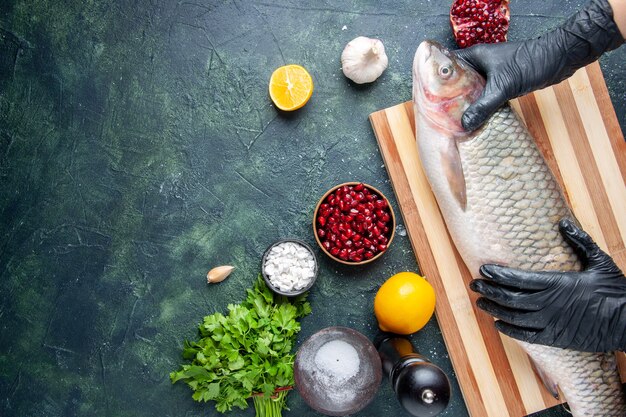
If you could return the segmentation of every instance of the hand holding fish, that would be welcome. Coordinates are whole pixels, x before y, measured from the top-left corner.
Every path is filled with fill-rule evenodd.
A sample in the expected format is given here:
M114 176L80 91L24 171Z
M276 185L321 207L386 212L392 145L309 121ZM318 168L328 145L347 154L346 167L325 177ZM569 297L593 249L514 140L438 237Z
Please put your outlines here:
M510 42L495 44L481 44L465 49L455 51L456 56L467 62L486 77L487 82L482 96L466 110L462 118L463 127L468 131L473 131L482 125L498 108L509 100L525 94L557 83L572 75L576 70L596 60L602 53L615 49L625 42L620 29L624 19L625 2L621 0L592 0L587 6L571 17L561 26L538 38L520 42Z
M482 295L476 305L500 320L495 323L498 330L511 337L532 343L592 352L605 352L615 350L626 350L626 278L608 254L602 251L587 233L577 227L569 219L564 219L558 224L562 234L577 252L586 267L583 271L547 271L539 272L518 270L495 265L483 265L479 273L489 280L473 280L469 287Z

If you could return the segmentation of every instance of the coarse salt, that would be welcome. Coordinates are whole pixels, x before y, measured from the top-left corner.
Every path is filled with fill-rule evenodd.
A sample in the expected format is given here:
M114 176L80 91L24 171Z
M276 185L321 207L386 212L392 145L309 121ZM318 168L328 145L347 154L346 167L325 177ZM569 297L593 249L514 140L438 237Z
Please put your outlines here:
M263 267L266 275L273 286L281 291L288 292L292 292L300 290L304 288L313 280L315 273L315 262L314 257L308 248L296 242L282 242L272 247L266 257Z

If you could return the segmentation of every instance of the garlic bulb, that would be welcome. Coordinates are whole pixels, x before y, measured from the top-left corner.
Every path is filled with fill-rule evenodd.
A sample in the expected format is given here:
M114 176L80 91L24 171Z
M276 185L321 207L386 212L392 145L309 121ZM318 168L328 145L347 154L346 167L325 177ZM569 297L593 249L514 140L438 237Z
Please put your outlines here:
M361 36L354 39L347 44L341 56L342 69L345 76L358 84L373 82L381 75L388 65L388 59L386 55L383 43L379 40Z
M228 277L233 270L234 270L234 266L221 266L211 269L207 274L207 283L217 283L221 282Z

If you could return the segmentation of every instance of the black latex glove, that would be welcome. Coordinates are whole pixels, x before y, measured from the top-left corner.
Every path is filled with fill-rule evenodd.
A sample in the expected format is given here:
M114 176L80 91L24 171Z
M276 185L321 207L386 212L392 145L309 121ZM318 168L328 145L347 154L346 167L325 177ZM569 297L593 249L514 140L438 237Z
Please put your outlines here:
M536 90L558 83L571 75L578 69L594 61L603 53L619 47L624 41L620 32L613 19L613 11L607 0L592 0L588 5L566 21L563 25L539 38L521 42L508 42L496 44L481 44L465 49L455 51L456 55L465 61L486 77L487 83L482 96L466 110L462 118L463 127L469 131L477 129L506 101Z
M478 279L470 282L470 288L483 296L476 301L479 307L497 318L496 327L504 334L527 342L591 352L604 352L614 350L626 350L626 278L610 257L600 249L588 234L574 225L571 220L564 219L558 224L562 234L577 252L584 266L584 270L566 272L552 271L538 272L524 271L493 265L483 265L479 273L489 280Z

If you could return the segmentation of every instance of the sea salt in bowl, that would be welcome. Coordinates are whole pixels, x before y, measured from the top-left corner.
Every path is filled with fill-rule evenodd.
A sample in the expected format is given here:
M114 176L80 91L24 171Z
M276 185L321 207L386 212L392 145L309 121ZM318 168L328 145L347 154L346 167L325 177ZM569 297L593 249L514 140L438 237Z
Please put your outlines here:
M362 334L350 328L337 326L322 329L307 339L298 350L294 365L294 376L296 388L306 403L316 411L331 416L344 416L358 412L369 404L378 390L382 379L382 367L379 355L373 344Z
M278 294L290 297L302 294L310 289L315 283L318 273L318 263L315 255L311 247L306 243L297 239L283 239L269 246L262 257L261 272L267 286L273 291Z

